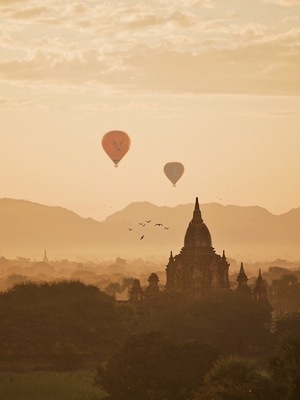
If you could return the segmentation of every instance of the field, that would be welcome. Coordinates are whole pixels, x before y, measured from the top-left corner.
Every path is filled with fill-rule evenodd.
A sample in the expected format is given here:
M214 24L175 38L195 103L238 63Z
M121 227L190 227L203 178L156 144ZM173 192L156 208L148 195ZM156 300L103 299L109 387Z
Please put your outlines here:
M94 385L95 370L79 370L81 371L69 372L39 371L21 372L0 372L0 387L1 399L10 400L102 400L106 397L103 391Z

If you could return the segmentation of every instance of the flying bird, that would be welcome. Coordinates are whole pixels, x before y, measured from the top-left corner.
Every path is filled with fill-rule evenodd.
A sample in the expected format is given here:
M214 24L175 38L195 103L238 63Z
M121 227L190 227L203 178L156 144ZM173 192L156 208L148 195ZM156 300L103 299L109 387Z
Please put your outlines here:
M164 229L169 229L169 227L164 227Z
M163 226L163 224L161 223L156 223L155 226Z
M130 231L134 230L132 228L128 228L129 232Z
M151 222L151 220L147 220L144 222L149 223Z
M141 241L144 237L144 236L143 234L140 238Z

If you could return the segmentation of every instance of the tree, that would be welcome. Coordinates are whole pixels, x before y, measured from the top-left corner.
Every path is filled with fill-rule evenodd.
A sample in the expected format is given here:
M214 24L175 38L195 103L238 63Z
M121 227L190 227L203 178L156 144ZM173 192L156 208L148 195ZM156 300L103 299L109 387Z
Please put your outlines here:
M271 399L274 400L278 398L270 376L266 371L258 369L253 362L239 356L232 355L223 357L216 361L211 369L205 377L204 384L202 388L195 395L194 400L267 400Z
M271 286L271 299L274 310L277 316L285 313L300 312L300 283L296 275L292 274L285 274L279 279L273 280Z
M167 297L162 301L156 312L151 314L151 318L145 318L140 321L141 329L153 329L158 330L172 339L179 342L196 339L203 342L208 340L224 354L239 354L245 356L255 356L263 354L270 350L271 338L270 328L271 320L271 305L267 302L260 302L246 296L242 296L235 292L222 292L217 295L206 296L199 300L187 302L181 299L173 299L169 303Z
M278 337L272 357L270 359L270 369L273 376L274 382L276 382L284 395L283 399L288 400L298 400L300 397L300 336L292 332L287 332Z
M296 334L300 334L300 312L292 312L294 313L289 313L281 315L280 317L275 320L273 329L275 336L279 336L287 332L292 332Z
M0 294L0 356L7 359L14 357L39 357L48 362L66 359L72 360L73 355L80 357L91 356L105 358L123 335L121 319L115 300L92 285L86 285L78 281L62 281L49 283L26 283L17 285L4 293Z
M150 331L130 336L119 349L111 358L105 368L99 368L98 375L98 381L103 388L111 395L113 399L126 400L187 400L192 392L201 384L202 377L219 354L209 345L197 342L191 342L183 344L178 344L169 340L157 332Z

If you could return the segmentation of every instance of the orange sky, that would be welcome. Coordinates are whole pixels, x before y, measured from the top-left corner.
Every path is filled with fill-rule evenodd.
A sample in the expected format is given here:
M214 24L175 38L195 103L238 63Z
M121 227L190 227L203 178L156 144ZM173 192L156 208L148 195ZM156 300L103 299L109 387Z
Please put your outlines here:
M224 2L220 0L150 1L68 1L0 0L0 134L1 146L0 169L0 197L20 198L50 205L59 205L73 210L83 216L91 216L100 220L133 201L149 201L159 205L174 205L193 202L196 195L201 202L219 202L223 204L260 205L275 213L282 213L300 205L299 164L300 142L300 0L261 0ZM133 141L130 150L116 169L101 147L103 133L113 129L125 130ZM181 161L185 166L185 172L175 189L163 174L163 165L171 161Z

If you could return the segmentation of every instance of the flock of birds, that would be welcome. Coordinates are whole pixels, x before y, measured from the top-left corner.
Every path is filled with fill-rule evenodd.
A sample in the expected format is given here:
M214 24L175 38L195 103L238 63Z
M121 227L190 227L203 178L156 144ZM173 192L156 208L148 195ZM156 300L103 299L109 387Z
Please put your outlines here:
M139 222L138 225L140 225L140 227L144 227L151 223L151 220L147 220L143 222ZM165 226L161 223L155 223L154 226L161 227L166 230L170 229L169 227ZM140 240L144 239L145 235L143 234L144 235L140 236ZM133 231L134 229L130 227L128 227L128 228L129 231Z

